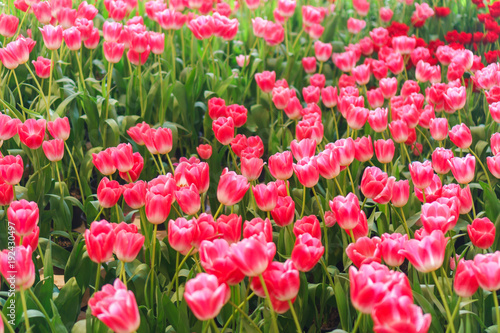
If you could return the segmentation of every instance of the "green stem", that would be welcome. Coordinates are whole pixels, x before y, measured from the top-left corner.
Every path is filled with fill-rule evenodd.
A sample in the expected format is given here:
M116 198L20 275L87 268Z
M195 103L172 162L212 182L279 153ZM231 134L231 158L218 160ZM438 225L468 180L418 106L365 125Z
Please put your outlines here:
M351 174L349 166L346 167L349 178L351 183L352 189L353 194L355 194L355 185L353 181L352 174Z
M49 73L49 80L48 95L47 97L48 101L47 106L47 110L46 119L49 120L50 120L50 102L52 86L53 70L54 65L55 67L54 60L54 52L52 49L51 54L51 63Z
M110 92L112 81L112 75L114 63L110 63L108 66L107 85L106 90L107 88L106 97L106 103L105 120L108 119L109 112L110 96Z
M334 283L330 274L328 271L327 267L323 259L321 257L320 262L324 270L326 275L327 275L329 281L333 291L334 289L335 291L334 284Z
M241 308L256 294L252 293L241 303L236 307L239 309L241 309L233 312L226 322L226 323L221 330L221 332L225 332L227 328L231 322L237 311L242 311ZM248 289L247 287L247 291L248 293ZM257 332L260 332L260 328L259 331Z
M494 290L493 293L493 298L495 307L497 324L497 332L500 333L500 309L497 294L496 290Z
M124 283L126 287L127 285L127 281L125 267L125 262L122 262L121 268L120 275L122 278L123 283Z
M487 181L491 190L494 191L493 187L492 187L490 179L488 174L488 170L487 170L482 162L472 149L473 148L469 147L469 151L473 154L477 161L480 165L482 167L483 171L484 172L487 179Z
M328 230L326 226L325 215L324 211L318 196L316 192L314 187L312 187L312 190L316 200L319 207L320 212L322 217L323 223L324 236L325 248L325 259L328 264L328 236L327 232Z
M299 322L295 311L294 306L290 300L288 300L288 302L292 316L294 320L297 330L298 333L302 333L303 332Z
M51 332L56 332L54 325L50 319L50 318L42 305L36 296L31 289L30 287L29 289L27 289L32 299L36 304L46 319L47 322L51 330Z
M166 170L165 170L161 156L161 154L158 154L158 158L162 171L161 170L162 175L166 175ZM168 154L167 155L168 157Z
M411 238L410 232L408 227L407 220L406 220L404 212L402 207L400 207L401 214L402 220L403 218L404 227L409 239Z
M29 72L36 84L40 92L40 93L46 104L47 106L48 104L48 102L46 97L41 86L36 78L36 77L26 62L25 65Z
M279 331L276 319L276 315L272 304L271 302L270 295L267 288L265 281L261 273L259 276L260 281L265 293L267 299L269 304L270 314L271 312L272 325L274 333L278 333Z
M363 314L361 313L359 313L357 319L355 323L355 325L352 331L352 333L355 333L359 327L359 325L360 325Z
M22 289L20 291L21 300L23 308L24 316L25 320L26 332L31 332L29 321L29 318L27 312L27 308L25 296L25 291L26 290Z
M448 305L447 301L444 294L441 286L436 275L435 271L432 271L431 274L434 280L439 293L442 300L443 305L445 309L445 311L447 315L449 325L451 328L452 333L455 333L455 329L453 323L450 311Z
M98 291L99 289L100 275L101 263L97 263L96 277L96 281L94 287L94 293Z
M100 216L104 210L104 207L101 207L101 209L95 218L95 221L97 221L97 220Z
M72 154L66 142L64 143L69 156L72 164L75 171L75 175L79 186L80 192L80 194L82 198L82 203L85 204L85 198L78 170Z
M24 106L22 96L20 89L19 83L17 77L16 73L15 75L15 70L12 70L12 72L16 85L18 91L18 95L20 100L20 104L23 109L23 116L26 118L24 111Z
M157 224L154 224L153 230L152 245L152 250L151 259L152 257L151 264L151 277L150 281L151 285L151 291L150 295L151 305L152 309L154 306L154 301L153 303L155 287L154 285L155 267L155 255L156 249L155 251L156 244Z
M301 213L300 217L302 218L304 214L305 208L305 204L306 192L306 188L307 187L303 186L303 195L302 206Z
M1 310L0 313L2 319L4 323L4 327L6 327L9 333L15 333L14 329L13 329L9 323L8 319L6 317Z
M214 216L214 220L216 220L224 205L221 203L219 207Z
M181 267L184 265L188 258L194 250L196 248L192 247L182 260L179 265L176 269L176 271L167 291L167 294L165 295L170 295L171 289L172 291L174 281L178 278L178 275Z
M169 32L171 45L172 63L172 77L174 84L176 80L176 52L174 42L174 38L173 31Z
M215 332L219 333L221 331L219 331L215 322L214 319L210 319L210 322L214 330L214 332Z
M82 89L85 90L86 90L84 79L82 66L80 58L78 54L79 53L75 51L75 55L77 60L77 63L79 68L80 80L82 85Z
M172 175L174 175L175 170L172 163L170 158L168 154L166 154L170 169L171 169Z
M457 301L457 303L451 317L452 322L454 321L456 314L457 314L460 307L460 303L462 298L460 296ZM446 333L450 330L450 326L449 325L446 331Z
M240 313L254 328L256 331L257 332L261 332L260 328L257 325L248 315L247 313L243 311L240 307L230 300L228 303L233 307L234 307L236 311ZM242 306L247 302L243 302L242 304L241 302L241 306ZM222 331L223 333L225 327L224 327ZM230 317L229 322L231 319Z
M139 63L138 67L139 85L139 95L141 112L141 116L144 120L145 114L145 110L143 106L143 96L142 77L142 68L141 64L142 60L141 61L142 55L143 54L139 53Z
M337 178L334 178L334 181L337 186L339 190L339 193L343 196L344 196L343 191L339 183L338 182Z

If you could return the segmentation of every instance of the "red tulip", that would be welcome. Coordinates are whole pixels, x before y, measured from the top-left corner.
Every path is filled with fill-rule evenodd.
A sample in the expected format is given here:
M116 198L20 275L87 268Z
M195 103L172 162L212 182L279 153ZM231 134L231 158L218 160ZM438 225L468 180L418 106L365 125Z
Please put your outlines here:
M21 200L12 202L7 210L7 217L9 224L13 225L16 233L21 236L25 236L31 234L38 224L39 220L39 208L35 202L29 202L23 199Z
M465 105L467 95L465 86L461 86L459 87L452 87L448 88L446 93L443 96L445 100L447 107L453 111L459 110L463 108Z
M395 142L400 143L404 143L408 140L409 134L409 130L408 126L406 122L402 120L394 120L396 121L392 121L389 125L389 128L392 136Z
M390 139L386 140L381 139L374 142L375 152L377 158L379 162L384 163L389 163L393 160L394 156L395 148L394 142Z
M198 231L192 242L192 247L193 245L197 251L204 240L213 240L217 235L217 225L213 218L212 214L202 213L198 218L194 219L196 223Z
M474 156L467 154L464 158L456 157L451 158L448 162L453 175L459 184L468 184L473 180L475 171L475 167L476 161Z
M240 175L238 175L233 171L229 171L226 167L223 171L218 184L217 195L218 201L226 206L231 206L241 201L250 186L246 178Z
M173 142L172 141L172 131L168 128L161 128L155 129L151 128L142 133L142 138L145 145L149 152L153 154L168 154L172 149Z
M313 237L321 240L321 227L319 221L316 216L312 215L308 216L304 216L301 220L297 220L293 228L293 232L296 237L303 234L309 234Z
M300 101L297 97L293 96L294 97L291 97L286 108L283 110L289 119L300 119L302 116L302 109L303 111L302 105Z
M81 47L82 40L81 33L76 27L73 26L63 31L63 37L65 42L68 49L72 51L76 51L80 49Z
M453 287L455 293L461 297L470 297L474 295L477 290L479 286L473 267L475 263L471 260L467 260L461 259L455 271L455 277Z
M137 181L143 169L144 165L144 160L142 156L139 152L135 152L134 154L133 152L133 164L134 162L132 169L127 172L119 172L119 177L128 182L133 182Z
M243 126L246 123L248 111L243 105L233 104L226 107L226 111L227 117L231 117L233 119L235 128L239 128Z
M401 181L396 181L393 186L391 202L393 206L397 207L401 207L405 206L409 199L409 192L410 188L408 180L399 180Z
M64 155L64 141L60 139L53 139L55 140L44 141L42 145L43 150L48 160L52 162L56 162L62 160L62 159Z
M272 100L277 110L284 110L287 106L291 97L290 94L290 90L287 88L281 87L277 87L272 89Z
M394 267L399 267L403 263L405 258L403 255L399 254L399 250L404 249L404 245L408 240L408 235L402 235L398 233L388 234L386 233L381 236L382 241L380 247L382 258L387 265Z
M312 57L306 57L302 58L302 63L304 70L307 74L311 74L315 72L316 70L316 58Z
M134 209L138 209L144 206L146 201L145 202L147 190L147 183L143 181L138 181L134 183L127 184L122 187L124 188L123 195L124 199L128 206Z
M395 96L397 91L398 83L397 79L393 77L394 78L382 78L379 82L379 86L381 90L384 97L384 98L389 99L394 96Z
M268 212L272 211L275 207L277 203L278 196L277 189L275 183L271 182L267 184L259 184L252 187L252 191L254 195L256 203L259 209L263 211Z
M254 277L258 276L265 271L275 255L276 249L275 244L271 242L267 243L264 234L256 235L249 238L245 238L237 243L231 245L229 256L238 266L241 271L245 276Z
M299 271L295 269L292 261L289 259L284 262L286 263L276 262L272 262L262 275L269 293L271 297L279 301L284 302L295 299L299 291L300 281ZM252 279L250 287L259 297L265 298L266 296L263 288L259 279L255 278Z
M372 315L374 323L374 332L378 333L387 332L399 332L403 331L407 332L426 333L431 325L432 318L430 314L423 314L422 310L419 306L415 305L410 297L404 296L400 297L396 296L387 297L373 308Z
M40 228L36 226L33 232L27 235L23 236L22 237L22 245L21 243L21 236L16 233L14 235L14 242L16 246L23 245L22 246L26 247L30 246L33 249L38 247L39 242L39 238Z
M492 157L487 157L487 165L489 170L495 178L500 178L500 154L498 154Z
M324 252L324 247L320 240L306 233L298 236L294 245L291 258L295 267L298 270L302 272L307 272L311 270L318 263L322 256Z
M448 135L448 120L445 118L435 118L430 120L430 125L429 129L431 135L434 140L441 141L445 139Z
M217 234L221 236L222 239L226 240L229 244L236 243L241 240L241 230L242 220L241 216L235 214L227 215L221 215L217 220Z
M24 145L31 149L35 149L39 148L44 140L45 135L45 131L46 121L43 119L36 120L32 119L27 119L23 124L19 124L18 129L19 138Z
M111 153L111 151L108 147L108 149L102 151L96 154L94 152L92 155L92 160L94 165L103 175L107 176L111 175L116 172L116 167L113 160Z
M10 38L14 36L15 35L18 28L19 22L19 18L13 15L3 14L1 15L0 16L0 35L1 35L6 38Z
M22 178L24 170L24 164L22 159L20 155L13 156L11 155L7 155L0 159L0 178L7 184L11 185L15 185L19 184L19 183Z
M328 108L332 108L336 106L338 102L338 98L337 87L336 87L329 86L322 89L321 90L321 98L324 105Z
M316 104L319 102L320 96L320 88L315 86L309 85L311 86L304 87L302 90L303 97L305 102L308 104L312 103Z
M171 247L185 256L189 252L194 245L192 244L198 236L199 232L198 226L195 219L188 220L182 217L180 217L175 220L170 220L168 224L168 240Z
M178 164L175 170L175 181L177 184L177 186L184 186L194 184L197 188L199 193L205 193L208 189L210 184L209 171L209 165L205 162L190 163L182 162Z
M7 281L13 281L8 284L14 284L16 290L27 290L32 286L35 280L35 267L32 258L32 250L31 246L23 247L25 246L17 246L12 250L6 249L0 252L0 272Z
M128 50L127 55L128 60L134 65L139 66L139 65L143 66L146 62L149 56L150 52L150 47L148 44L146 50L142 53L140 53L132 49L132 48Z
M409 165L410 174L411 174L412 181L415 187L419 189L425 189L431 184L434 173L432 167L431 162L427 160L423 163L417 161L413 162Z
M334 199L330 201L330 207L334 214L338 224L342 229L346 230L350 230L356 227L359 218L360 210L359 201L357 197L354 193L349 193L346 197L340 196L335 197Z
M119 230L119 231L115 228L116 237L113 251L116 255L119 260L123 262L130 262L134 261L142 247L143 246L145 237L141 234L136 231L134 232L130 232L126 230Z
M365 197L372 199L379 195L381 193L387 182L388 176L385 172L376 167L368 167L364 170L360 185L361 191Z
M361 237L354 243L349 244L345 251L347 255L351 260L355 266L360 267L365 264L368 264L374 261L381 263L381 251L380 247L381 242L380 238L376 237L371 238L365 237Z
M0 140L7 140L11 138L16 134L18 133L18 126L22 124L22 123L19 119L15 118L13 119L9 116L8 115L0 114Z
M226 145L230 144L234 137L234 122L231 117L225 118L227 117L221 117L212 123L212 127L214 134L217 139L221 144Z
M98 263L102 263L112 259L113 253L113 249L116 237L113 226L109 222L105 220L91 222L90 229L86 230L84 235L87 252L90 259L94 262Z
M238 267L230 257L229 254L230 250L230 246L226 240L222 239L216 239L212 241L205 240L201 243L199 251L201 265L207 273L211 274L217 277L219 283L226 283L230 285L237 285L244 279L245 275L240 271Z
M14 195L13 186L5 183L0 178L0 205L3 206L8 206L14 199Z
M292 198L288 196L284 197L278 197L278 198L276 207L270 212L274 221L278 226L282 227L286 226L290 224L294 221L295 215L295 204Z
M325 149L324 151L319 153L315 158L318 169L320 175L326 179L332 179L339 175L340 171L340 165L338 159L338 150Z
M136 300L133 292L128 290L120 279L116 279L113 285L108 284L103 286L102 291L95 292L92 297L88 302L92 315L101 321L111 330L118 333L132 333L139 329L140 323L140 315Z
M129 171L133 168L134 164L133 152L132 145L123 143L110 149L112 159L115 166L118 171L125 173Z
M495 291L500 289L500 251L497 251L493 253L483 254L477 254L474 258L474 263L475 264L471 265L477 279L479 286L483 289L489 291Z
M35 72L37 76L43 79L45 79L49 78L50 74L50 70L52 63L50 59L42 58L44 57L39 56L36 61L34 59L32 62L35 69ZM49 3L47 2L42 2L45 3Z
M255 157L247 158L243 157L242 159L241 157L241 172L244 177L249 181L253 181L258 179L260 177L264 164L263 160L259 158Z
M447 204L436 201L431 203L427 203L422 206L421 219L423 225L425 229L429 234L435 230L440 230L444 233L452 229L455 225L458 219L459 209L456 202L452 203L453 207L454 208L450 208ZM453 198L457 200L457 198Z
M215 318L219 313L224 305L230 299L231 293L229 286L225 283L220 283L215 275L203 273L199 273L196 277L188 281L186 284L184 292L184 299L196 317L200 320L207 320Z
M373 146L371 136L366 136L359 138L359 137L354 141L355 149L355 159L361 162L366 162L370 160L373 156Z
M265 220L258 217L249 221L245 221L243 225L243 238L249 238L255 235L264 234L266 242L273 242L272 227L270 220L266 218Z
M198 156L199 154L200 158L204 159L206 160L210 158L212 154L212 146L209 144L200 144L197 148Z
M42 27L44 28L39 28L42 34L45 45L49 50L55 50L59 49L62 43L63 35L63 31L62 26L59 25L54 27L55 26L50 25L46 25Z
M387 127L387 113L388 115L387 109L383 108L377 108L374 110L369 112L369 114L367 120L370 126L375 132L380 133L385 131Z
M110 208L116 205L123 191L123 189L117 181L110 181L108 178L104 177L100 182L97 189L97 195L100 206L104 208Z
M47 124L47 128L49 132L54 139L58 139L66 141L69 137L70 133L70 126L69 121L67 117L62 117L64 118L57 118L57 119L53 121L49 121Z
M164 183L160 183L149 187L146 196L145 209L147 220L151 223L156 224L160 224L165 222L170 212L171 206L174 200L174 195L171 183L175 186L174 182L169 180Z
M291 150L293 155L297 161L298 161L306 157L310 158L314 156L316 150L316 146L317 144L315 140L311 139L302 139L304 140L296 141L298 140L293 140L290 144Z
M317 164L315 158L303 158L296 163L298 164L293 164L293 167L299 181L302 185L309 188L314 187L318 183L319 179L319 172Z
M121 59L122 58L125 47L124 43L120 43L112 41L105 41L103 44L103 52L106 59L109 63L118 63Z
M286 151L282 153L277 153L269 157L268 164L271 175L277 179L282 180L286 180L290 178L293 174L293 159L291 151Z
M466 125L462 123L462 124L454 126L450 131L449 133L450 139L458 148L464 149L468 149L472 143L472 136L470 130Z
M437 147L432 154L432 166L434 170L437 174L445 174L449 172L450 170L450 166L448 162L455 156L451 150L440 147Z
M182 211L188 215L195 215L200 209L201 205L199 192L194 184L192 184L188 187L180 187L174 194L176 200L180 207Z
M472 224L467 226L468 235L473 245L481 249L487 249L493 245L495 238L496 231L495 226L487 217L482 218L476 218L472 223Z
M443 232L439 230L435 230L429 235L425 236L420 240L412 239L405 243L405 249L400 251L419 272L428 273L436 270L440 268L444 261L445 250L448 238L445 238Z
M272 72L267 71L263 71L265 72L255 74L255 80L260 89L265 93L271 93L274 87L274 86L276 79L276 74L273 70Z

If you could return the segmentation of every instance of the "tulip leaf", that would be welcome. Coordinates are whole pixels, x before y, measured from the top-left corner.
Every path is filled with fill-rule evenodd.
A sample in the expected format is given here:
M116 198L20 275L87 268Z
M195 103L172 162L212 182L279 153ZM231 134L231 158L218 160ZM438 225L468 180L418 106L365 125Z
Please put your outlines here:
M58 296L54 301L55 306L59 312L61 319L67 329L70 330L77 318L80 312L80 306L82 295L81 290L77 282L75 277L73 277L67 281L60 291Z

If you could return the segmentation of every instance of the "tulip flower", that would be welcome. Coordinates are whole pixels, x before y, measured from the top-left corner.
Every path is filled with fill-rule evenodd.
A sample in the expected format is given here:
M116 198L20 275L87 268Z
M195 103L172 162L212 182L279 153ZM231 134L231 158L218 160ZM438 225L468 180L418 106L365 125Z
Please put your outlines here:
M431 135L434 140L441 141L445 139L448 135L448 120L445 118L435 118L430 120L430 125L429 129Z
M175 220L170 220L168 226L168 240L171 247L185 256L190 251L193 246L193 243L198 236L199 232L198 226L195 219L188 220L184 218L180 217Z
M473 267L475 263L471 260L467 260L461 259L455 271L455 277L453 287L455 293L461 297L470 297L475 294L479 286Z
M285 263L277 262L272 262L264 272L262 276L264 280L271 297L283 302L285 301L294 300L299 291L300 284L299 271L294 266L292 261L289 258ZM258 296L263 298L266 297L260 279L252 279L250 287Z
M44 140L45 134L46 121L43 119L36 120L34 119L28 119L23 123L18 126L18 131L19 137L22 143L31 149L35 149L39 148L42 144Z
M138 306L133 292L128 290L124 284L117 278L111 286L110 284L103 286L102 291L96 292L88 302L90 308L93 316L97 317L101 321L111 330L118 333L131 333L137 331L140 325L140 316Z
M446 245L448 238L445 238L443 232L440 230L435 230L427 236L425 236L420 240L412 239L406 242L404 250L400 250L400 254L404 255L417 270L424 273L433 272L441 267L444 261L444 257Z
M271 211L271 215L274 221L278 226L283 227L290 224L294 221L295 215L295 204L292 198L288 196L284 197L278 197L278 198L276 207Z
M108 147L108 149L102 151L96 154L94 152L92 155L92 161L94 165L103 175L107 176L111 175L116 172L116 167L113 160L111 152Z
M23 175L24 169L24 164L22 159L20 155L13 156L11 155L7 155L0 159L0 177L6 184L13 185L17 185L21 180Z
M404 261L405 257L399 253L399 250L404 249L405 244L408 240L408 235L402 235L398 233L388 234L386 233L381 236L382 242L381 240L380 249L382 258L386 264L392 267L399 267Z
M241 201L250 186L246 178L240 175L238 175L233 171L229 171L226 167L223 171L218 184L217 195L218 201L222 204L226 206L231 206Z
M448 162L453 175L459 184L467 184L471 182L474 177L476 160L474 156L467 154L464 158L456 157L451 158Z
M372 262L381 262L381 251L380 246L381 242L380 238L376 237L371 238L365 237L361 237L354 243L349 244L345 251L347 255L351 260L355 266L360 267L365 264L368 264Z
M297 177L299 181L304 187L311 188L317 184L319 180L319 170L315 158L310 159L306 157L298 161L297 164L293 164L293 168Z
M358 224L358 220L360 211L359 201L357 197L354 193L349 193L346 197L340 196L340 195L331 200L329 204L340 227L345 230L350 230L354 228Z
M124 199L128 206L134 209L138 209L144 206L146 201L147 183L143 181L138 181L134 183L127 184L122 187L124 188L123 195Z
M62 26L59 25L54 27L55 26L50 25L46 25L42 27L44 28L39 28L42 34L43 39L46 47L50 50L55 50L59 49L62 43L63 35L63 30Z
M322 256L324 252L324 247L319 239L314 237L309 234L305 233L298 236L294 245L291 258L295 266L299 271L303 272L307 272L311 270L318 263Z
M241 216L235 214L227 215L221 215L217 220L217 233L221 238L225 240L230 244L237 243L241 238L241 230L242 220Z
M94 262L98 263L102 263L107 261L111 259L113 254L113 249L116 237L113 227L109 222L105 220L91 222L90 229L86 230L84 235L87 252L90 259Z
M53 138L58 139L65 141L69 138L70 132L70 126L69 121L67 117L62 117L64 118L58 118L53 121L51 121L47 122L47 128L49 132Z
M64 141L60 139L53 139L55 140L44 141L42 145L43 150L48 160L52 162L56 162L61 161L64 155Z
M130 232L126 230L120 230L117 232L115 228L116 237L113 251L116 255L119 260L123 262L132 262L136 258L144 243L145 238L142 234L135 232Z
M212 154L212 146L209 144L200 144L197 148L198 156L199 154L200 158L204 159L206 160L210 158Z
M437 174L447 174L450 170L450 166L448 162L454 157L454 155L452 151L444 148L440 147L436 148L432 154L432 166L434 170Z
M470 130L466 125L462 123L462 124L454 126L450 131L449 133L450 139L458 148L463 149L468 149L472 143L472 136Z
M409 168L412 180L415 187L419 189L424 189L428 187L432 181L432 178L434 174L430 160L423 163L416 161L409 164Z
M277 153L269 157L268 162L269 170L272 176L280 180L286 180L290 178L293 174L293 159L291 151L286 151L282 153Z
M212 127L214 134L217 139L221 144L226 145L230 144L234 137L234 122L231 117L225 118L227 117L221 117L212 123Z
M167 182L166 183L164 184L160 184L149 187L146 196L145 208L147 219L150 223L152 223L156 225L165 222L170 212L171 206L174 200L174 194Z
M15 231L18 235L23 236L31 234L35 228L38 224L39 220L39 212L38 205L34 202L29 202L23 199L21 200L12 202L7 210L7 218L10 224L14 226Z
M19 246L15 246L12 250L6 249L0 252L0 272L7 281L13 281L8 284L13 284L16 290L21 290L21 291L29 289L33 284L35 280L35 267L32 258L32 250L31 246L25 247L21 245Z
M271 93L274 87L274 86L276 79L276 74L273 70L272 72L267 71L263 71L265 72L255 74L255 80L260 89L265 93Z
M202 241L199 249L200 263L206 272L217 277L219 283L226 283L230 285L237 285L243 280L245 276L234 262L229 256L230 249L230 245L225 239L217 239L210 241L206 240Z
M483 254L477 254L474 258L474 264L471 266L474 271L476 277L479 285L483 289L489 291L496 291L500 289L500 251L497 251L493 253Z
M275 244L271 242L267 243L263 234L261 235L255 235L249 238L246 238L238 242L231 245L229 257L236 263L243 274L250 277L256 277L260 275L265 271L275 255L276 249Z
M216 276L204 273L199 273L196 277L188 281L186 284L184 292L184 298L186 302L195 315L200 320L207 320L215 318L219 313L224 305L229 299L231 294L229 286L225 283L220 283Z
M245 221L243 225L243 238L249 238L254 235L262 236L260 234L264 235L267 242L273 242L272 227L270 220L266 218L265 220L258 217L249 221Z
M100 206L104 208L110 208L116 205L123 191L123 189L117 181L110 181L108 178L104 177L99 184L97 190L97 195Z
M482 218L476 218L471 224L467 226L468 235L473 245L481 249L487 249L493 245L495 238L496 231L495 226L487 217Z
M403 327L407 330L412 332L421 333L427 332L431 324L432 318L430 314L424 314L421 308L413 303L413 300L407 296L394 296L386 298L375 306L372 311L372 316L374 323L374 332L398 332Z
M275 207L277 203L278 197L277 189L275 183L271 182L267 184L259 184L252 187L252 191L257 205L259 209L263 211L268 212L272 211Z

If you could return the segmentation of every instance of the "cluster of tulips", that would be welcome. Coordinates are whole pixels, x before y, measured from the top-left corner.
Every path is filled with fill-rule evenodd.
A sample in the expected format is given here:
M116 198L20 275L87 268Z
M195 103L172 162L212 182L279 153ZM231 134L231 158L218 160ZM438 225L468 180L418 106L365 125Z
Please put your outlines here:
M124 332L316 332L327 330L358 332L500 332L500 249L498 183L500 176L500 84L499 4L477 0L446 5L399 1L388 4L357 0L318 1L108 0L92 3L64 0L14 0L1 7L0 90L0 203L3 223L0 227L0 268L5 294L0 331L41 332ZM64 270L64 286L54 286L54 267ZM6 306L20 299L13 320ZM72 219L84 224L84 232L73 231Z

